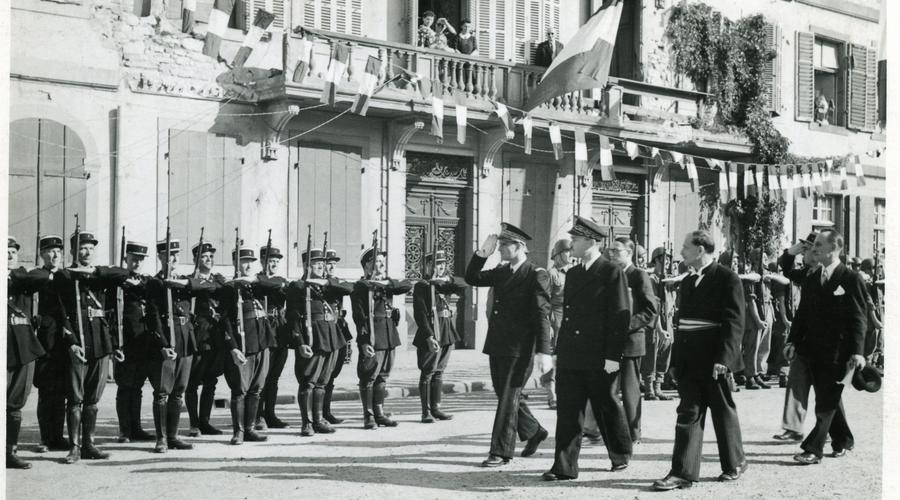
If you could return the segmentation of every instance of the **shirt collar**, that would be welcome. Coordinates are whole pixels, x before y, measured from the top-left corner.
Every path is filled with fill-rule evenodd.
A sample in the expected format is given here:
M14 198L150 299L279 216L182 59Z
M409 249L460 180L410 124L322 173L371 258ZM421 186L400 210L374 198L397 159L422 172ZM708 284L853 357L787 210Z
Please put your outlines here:
M525 260L523 260L516 264L512 264L510 261L510 270L514 273L524 264Z
M632 266L632 263L629 261L623 269L623 272L627 272Z
M584 261L583 263L585 270L590 269L593 264L598 260L601 255L598 253L594 258L589 261Z
M692 269L691 274L694 275L702 276L711 265L712 265L714 261L710 261L710 262L699 269Z
M823 267L823 276L824 276L830 279L833 274L833 273L836 268L840 263L840 261L836 259L833 263L826 267Z

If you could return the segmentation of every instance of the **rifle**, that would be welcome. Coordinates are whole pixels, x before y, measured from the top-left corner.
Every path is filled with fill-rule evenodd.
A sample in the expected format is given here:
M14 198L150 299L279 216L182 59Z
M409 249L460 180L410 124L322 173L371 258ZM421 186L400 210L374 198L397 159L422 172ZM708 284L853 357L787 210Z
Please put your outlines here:
M35 267L37 268L41 267L40 260L40 242L41 238L40 233L40 216L37 219L37 230L35 254ZM32 299L32 311L33 323L37 326L39 317L39 292L34 292Z
M245 354L245 337L243 315L243 301L240 286L236 286L237 297L236 301L237 311L236 318L237 328L237 332L240 337L240 345L241 353ZM235 226L235 241L234 264L234 278L236 279L240 277L240 245L239 228Z
M374 322L374 293L372 288L368 288L368 303L369 315L368 320L370 343L374 346L374 337L375 333ZM378 253L378 231L377 229L373 231L373 237L372 246L373 250L372 263L372 269L367 278L371 280L374 276L375 270L375 264Z
M322 246L323 255L327 255L328 239L328 233L326 230L324 233L323 248Z
M203 247L203 242L205 227L201 227L201 233L199 243L197 249L197 254L195 257L193 276L194 279L197 279L199 275L199 262ZM196 313L195 312L196 296L191 296L191 307L190 312L192 316Z
M123 286L118 286L116 291L117 323L118 344L120 349L124 348L123 342L124 300L124 295ZM125 267L125 249L126 245L125 226L123 225L120 245L119 266L123 268Z
M74 279L76 306L76 314L77 328L79 336L80 346L85 349L85 342L84 338L80 284L78 278ZM78 251L80 247L80 226L78 213L75 214L76 223L73 253L73 267L79 267L78 258Z
M268 230L268 235L265 253L263 260L263 272L264 276L268 277L268 269L269 255L271 251L272 244L271 231L271 227ZM264 304L264 308L267 315L269 311L268 304L268 296L267 295L263 298Z
M433 322L433 336L435 341L438 340L440 333L440 319L438 313L437 300L438 294L436 290L436 285L432 283L429 283L429 287ZM432 279L436 278L436 249L433 248L431 253L432 257Z
M174 322L174 313L172 291L167 282L165 288L166 293L167 317L167 325L169 329L169 341L171 349L175 349L176 345L175 341ZM170 262L171 250L170 246L171 242L171 230L168 216L167 218L166 241L166 256L165 281L171 278L171 264Z
M306 264L304 267L303 279L306 283L304 298L305 298L305 323L306 329L309 335L309 345L311 350L313 347L314 339L311 320L311 295L312 291L308 280L310 275L311 261L312 238L311 223L308 227L308 235L306 249Z
M637 234L633 233L631 236L632 241L634 245L634 251L632 257L632 263L636 269L638 266L638 249Z

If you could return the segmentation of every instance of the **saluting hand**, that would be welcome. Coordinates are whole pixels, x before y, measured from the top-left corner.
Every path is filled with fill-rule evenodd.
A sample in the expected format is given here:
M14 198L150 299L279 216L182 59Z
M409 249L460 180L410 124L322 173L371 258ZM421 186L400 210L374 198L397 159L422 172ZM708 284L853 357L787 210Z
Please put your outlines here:
M483 258L487 258L491 255L497 250L499 238L497 234L489 234L479 250L477 252L478 255Z
M715 363L713 367L712 377L715 381L719 376L724 375L725 375L727 371L727 367L724 365L717 363Z

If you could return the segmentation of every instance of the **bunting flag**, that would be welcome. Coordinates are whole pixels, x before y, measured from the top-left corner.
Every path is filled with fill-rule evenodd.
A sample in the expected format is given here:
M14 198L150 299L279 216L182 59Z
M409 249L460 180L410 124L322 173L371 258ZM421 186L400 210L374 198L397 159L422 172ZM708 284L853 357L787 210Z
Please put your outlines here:
M865 186L866 183L863 170L862 165L860 161L859 155L854 155L854 166L855 174L857 182L857 186Z
M711 158L704 158L704 159L709 166L713 169L722 171L722 162L719 160Z
M777 195L780 189L777 176L775 171L775 167L771 166L766 167L768 176L768 187L770 192L774 192L773 195Z
M182 33L191 33L195 22L196 4L196 0L183 0L182 5Z
M409 72L404 70L405 77L412 82L415 82L415 85L418 89L423 101L430 101L432 97L432 80L425 78L420 75Z
M789 195L790 187L787 179L784 172L782 171L781 166L776 167L778 180L778 183L781 189L781 195L783 199L787 199Z
M493 100L491 101L495 108L494 112L495 112L503 124L506 131L506 135L511 138L511 134L514 134L514 130L511 116L508 109L505 104Z
M749 164L738 164L742 170L744 179L743 186L743 196L746 198L752 196L754 193L753 175Z
M764 165L758 164L754 166L755 171L754 172L757 196L761 199L764 192L765 192L764 183Z
M687 170L688 177L690 182L692 192L696 192L699 186L699 182L697 169L693 157L689 156L689 155L684 157L684 163Z
M832 159L826 159L825 161L826 167L829 171L833 169L834 164L834 160Z
M823 182L822 181L820 169L818 164L810 166L812 178L812 184L818 196L824 196Z
M684 159L684 155L681 153L673 151L670 151L671 157L672 155L673 162L679 164L680 167L683 171L685 168Z
M321 103L333 106L335 104L337 88L345 73L349 56L349 45L342 42L335 42L332 53L332 57L329 64L329 71L326 77L320 100Z
M241 46L238 50L232 63L233 68L238 68L244 65L257 44L260 42L265 32L269 27L276 17L273 14L262 9L258 9L255 16L253 24L245 35L244 40Z
M298 41L296 45L299 53L298 56L298 61L292 76L292 81L295 83L302 83L308 73L311 59L311 55L313 47L313 37L311 33L304 31L302 36Z
M826 161L826 166L823 171L822 177L823 181L823 189L827 192L831 192L834 190L832 182L831 170L831 166L830 166L828 161Z
M575 143L575 157L576 171L577 175L586 175L586 168L588 160L585 133L583 129L575 129L574 133Z
M204 41L203 54L209 57L218 58L222 39L224 38L230 16L234 6L234 0L214 0L213 8L210 12L208 22L207 33Z
M615 175L613 169L613 161L612 148L609 142L609 138L601 135L599 138L600 140L600 168L601 180L606 181L610 181L615 180Z
M663 173L667 166L663 159L660 156L656 156L653 158L657 165L657 168L652 179L651 188L652 192L656 192L658 190L661 183Z
M846 161L840 166L840 190L843 191L849 189L847 174Z
M639 147L636 143L629 141L625 141L625 149L627 154L632 161L639 155Z
M455 106L455 113L457 129L457 140L459 144L465 144L467 131L467 100L464 92L458 92L454 94Z
M719 194L719 198L723 205L729 200L729 189L728 185L727 174L724 170L720 170L718 174Z
M601 88L607 85L608 75L619 24L623 8L624 0L607 0L578 30L570 40L553 60L545 72L539 84L531 94L523 109L526 113L555 97L569 92L588 89Z
M812 194L811 179L810 169L804 169L802 165L797 166L801 169L802 193L802 198L808 198Z
M431 87L432 115L431 134L436 137L439 144L443 142L443 125L444 113L443 86L439 80L431 80Z
M355 102L351 108L351 112L358 114L362 116L366 116L368 106L378 81L378 75L381 69L382 62L379 58L369 55L363 77L359 85L359 90L357 94Z
M732 162L726 163L726 168L728 175L729 199L736 199L738 196L738 178L737 165Z
M659 156L659 149L655 147L651 147L651 159Z
M553 147L554 156L556 160L560 160L563 158L563 154L561 138L561 133L559 125L553 122L551 122L549 126L549 130L551 142Z
M524 140L524 154L530 155L532 151L532 142L533 124L531 116L526 115L522 121Z
M795 198L799 196L803 198L803 184L802 186L800 167L799 165L791 165L789 167L791 175L791 184L793 192L793 195Z

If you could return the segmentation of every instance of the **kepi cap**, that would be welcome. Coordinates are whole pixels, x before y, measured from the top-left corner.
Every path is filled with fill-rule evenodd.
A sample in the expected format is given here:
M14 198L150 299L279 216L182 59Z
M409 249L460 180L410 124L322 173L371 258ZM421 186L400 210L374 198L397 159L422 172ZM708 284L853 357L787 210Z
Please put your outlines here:
M601 240L608 237L608 232L607 230L591 220L580 216L576 216L573 226L569 231L570 235L584 237L596 240Z
M20 250L21 246L20 245L17 241L15 237L9 236L8 239L8 248L15 248L16 250Z
M169 251L174 254L180 252L180 241L177 239L170 239ZM156 247L157 253L166 253L166 241L162 240L157 243Z
M240 247L238 251L239 253L239 260L250 260L254 261L258 259L256 259L254 249L250 247ZM234 259L236 255L236 251L232 251L232 259Z
M70 239L70 243L72 247L80 246L82 244L92 244L96 246L99 243L92 231L81 231L78 233L79 239L77 246L75 241L76 233L73 233Z
M276 258L280 259L283 258L283 254L279 248L273 246L271 248L271 252L268 258ZM260 259L265 260L266 258L266 247L264 246L260 248Z
M499 240L517 241L523 244L527 244L527 242L532 240L533 238L521 229L509 223L503 222L501 225L501 231L498 237Z
M62 249L64 247L62 237L55 235L48 235L40 238L39 246L41 251L49 249L56 248Z
M305 264L310 261L322 261L326 260L324 252L320 249L310 249L310 259L308 260L306 250L302 254L302 260Z
M200 253L207 253L205 252L215 253L216 249L211 242L207 241L202 241L194 244L191 250L193 255L196 256L198 255L198 248Z
M366 248L360 255L360 264L364 266L366 263L374 258L374 248ZM383 251L379 251L379 255L387 257L387 252Z
M339 262L341 259L338 255L335 249L328 249L325 253L325 260L328 262Z
M148 255L148 244L132 241L127 241L125 250L127 254L145 257Z

